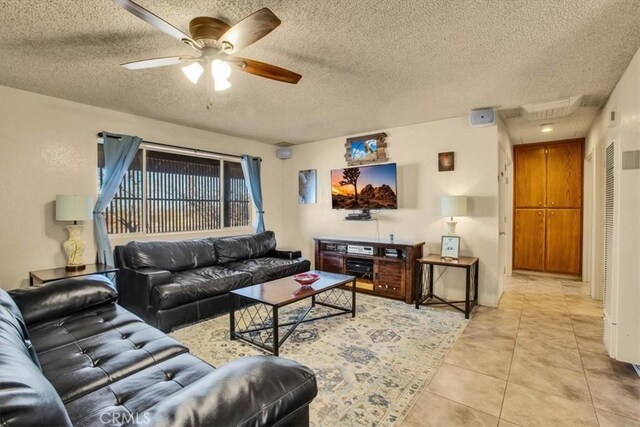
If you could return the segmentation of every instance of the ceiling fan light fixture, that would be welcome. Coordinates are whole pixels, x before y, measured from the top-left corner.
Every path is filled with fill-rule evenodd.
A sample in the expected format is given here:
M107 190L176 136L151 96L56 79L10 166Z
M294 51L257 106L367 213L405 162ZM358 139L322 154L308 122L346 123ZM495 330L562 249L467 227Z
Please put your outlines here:
M212 60L212 73L214 80L218 81L218 80L222 81L228 79L231 73L231 68L229 64L219 59Z
M231 87L232 86L230 82L226 79L222 80L218 79L214 79L214 90L217 91L222 91L227 89Z
M182 67L182 71L193 84L197 84L200 77L203 73L204 69L200 63L195 62L187 66Z

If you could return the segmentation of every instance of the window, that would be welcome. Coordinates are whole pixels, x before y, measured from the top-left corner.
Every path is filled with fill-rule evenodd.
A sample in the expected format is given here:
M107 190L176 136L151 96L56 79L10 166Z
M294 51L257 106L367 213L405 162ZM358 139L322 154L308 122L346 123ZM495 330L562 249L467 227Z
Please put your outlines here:
M122 182L116 195L105 212L108 234L141 233L153 234L161 233L214 230L226 227L239 227L248 226L250 221L249 199L240 162L222 159L155 150L150 147L144 147L139 150ZM98 183L102 185L104 161L103 145L98 143Z

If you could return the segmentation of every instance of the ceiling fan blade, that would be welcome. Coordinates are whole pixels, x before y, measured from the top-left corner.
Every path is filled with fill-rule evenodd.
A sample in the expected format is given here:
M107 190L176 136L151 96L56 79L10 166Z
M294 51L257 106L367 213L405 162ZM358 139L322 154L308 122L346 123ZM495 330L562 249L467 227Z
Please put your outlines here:
M268 78L274 80L293 84L297 84L302 76L296 73L273 65L250 59L235 57L231 57L224 60L239 67L246 72L258 76Z
M223 45L224 51L229 54L235 53L259 40L268 34L281 24L280 20L269 8L263 8L241 20L224 33L219 40Z
M152 68L182 64L192 62L199 59L191 56L179 56L177 57L168 57L156 58L126 63L121 64L121 67L132 70Z
M200 44L194 41L191 37L143 7L130 0L112 0L117 4L124 9L139 18L143 20L157 29L174 38L181 41L200 52Z

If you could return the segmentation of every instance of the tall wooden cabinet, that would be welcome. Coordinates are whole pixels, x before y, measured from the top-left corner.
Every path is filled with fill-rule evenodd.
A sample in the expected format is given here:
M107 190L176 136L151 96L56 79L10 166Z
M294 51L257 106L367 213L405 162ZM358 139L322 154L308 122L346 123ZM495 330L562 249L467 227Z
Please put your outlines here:
M577 275L581 273L583 174L583 138L539 144L529 144L514 147L514 169L515 173L514 192L513 268L517 269Z

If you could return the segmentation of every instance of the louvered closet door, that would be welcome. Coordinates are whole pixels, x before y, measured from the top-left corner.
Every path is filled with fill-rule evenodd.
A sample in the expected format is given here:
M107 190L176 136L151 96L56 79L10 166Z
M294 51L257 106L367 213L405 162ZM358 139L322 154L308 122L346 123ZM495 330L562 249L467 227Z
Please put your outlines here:
M546 206L549 208L582 208L582 144L581 140L576 142L557 144L552 144L547 146L547 168L546 191Z
M581 228L582 218L580 209L548 209L546 221L546 271L551 272L576 275L580 273L581 269Z
M527 270L536 270L540 271L544 270L545 252L545 209L516 209L514 221L514 253L513 268Z

